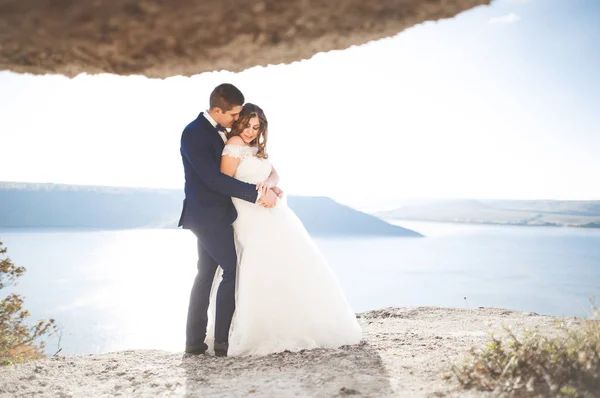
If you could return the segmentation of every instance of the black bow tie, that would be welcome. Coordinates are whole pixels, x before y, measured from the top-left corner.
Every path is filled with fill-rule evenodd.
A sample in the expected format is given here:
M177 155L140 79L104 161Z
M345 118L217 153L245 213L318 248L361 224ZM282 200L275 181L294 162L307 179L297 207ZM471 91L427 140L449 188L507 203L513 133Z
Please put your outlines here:
M219 124L218 123L215 127L217 131L221 131L222 132L227 133L227 132L226 128Z

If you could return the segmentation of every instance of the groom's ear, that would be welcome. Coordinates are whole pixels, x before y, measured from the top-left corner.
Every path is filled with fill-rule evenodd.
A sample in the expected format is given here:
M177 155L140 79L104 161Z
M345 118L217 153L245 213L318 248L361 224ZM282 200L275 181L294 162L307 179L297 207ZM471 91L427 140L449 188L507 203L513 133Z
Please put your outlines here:
M211 110L214 112L218 114L222 114L224 113L222 109L219 107L215 107Z

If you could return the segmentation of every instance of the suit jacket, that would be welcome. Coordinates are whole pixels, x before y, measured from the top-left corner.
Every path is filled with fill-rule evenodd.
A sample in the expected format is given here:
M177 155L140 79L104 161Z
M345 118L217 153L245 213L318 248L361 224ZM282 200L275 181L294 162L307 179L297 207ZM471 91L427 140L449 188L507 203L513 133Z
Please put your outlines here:
M223 141L216 130L201 112L196 119L186 126L182 134L180 151L182 156L185 178L185 196L182 213L178 224L186 229L196 230L208 226L227 226L232 224L238 216L230 197L236 197L254 203L257 199L258 193L255 185L245 183L220 172L221 155L224 147Z

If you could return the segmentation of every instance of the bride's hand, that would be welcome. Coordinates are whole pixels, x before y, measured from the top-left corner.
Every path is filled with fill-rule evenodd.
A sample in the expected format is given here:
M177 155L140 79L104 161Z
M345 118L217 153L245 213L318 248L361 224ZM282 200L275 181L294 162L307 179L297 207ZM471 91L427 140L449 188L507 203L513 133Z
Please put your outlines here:
M257 191L259 191L261 196L265 196L270 189L272 189L272 185L271 185L270 181L266 180L265 181L259 184L257 184Z
M282 198L284 193L282 189L276 186L275 186L270 189L276 194L278 198Z

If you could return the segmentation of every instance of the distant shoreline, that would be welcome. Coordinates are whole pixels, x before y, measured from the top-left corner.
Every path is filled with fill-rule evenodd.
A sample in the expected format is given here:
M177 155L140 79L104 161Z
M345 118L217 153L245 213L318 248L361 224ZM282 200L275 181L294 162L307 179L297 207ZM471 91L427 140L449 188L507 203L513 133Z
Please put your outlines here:
M539 228L543 227L552 228L567 228L588 229L592 230L596 229L600 229L600 223L595 223L580 225L569 225L553 223L537 224L514 223L508 222L480 221L449 220L445 219L430 219L416 218L398 217L400 218L392 217L387 217L381 216L383 220L394 223L396 222L409 221L424 222L453 224L472 225L499 226L526 227L532 227Z
M30 233L41 232L45 233L56 232L100 232L123 231L146 230L184 230L180 228L170 227L126 227L120 228L77 226L72 227L68 226L0 226L0 232L23 233Z
M600 201L568 201L546 200L486 200L464 199L433 199L431 200L410 200L399 202L397 208L385 211L375 212L376 216L386 219L413 221L426 221L481 225L500 225L513 226L600 229Z
M45 228L49 231L66 230L76 230L80 231L101 230L111 231L135 229L176 229L181 212L184 195L182 190L147 189L116 187L83 186L59 184L5 183L0 182L0 228ZM288 205L300 219L311 236L354 236L358 237L375 236L423 237L418 233L399 226L389 224L377 217L340 204L327 197L287 196Z

